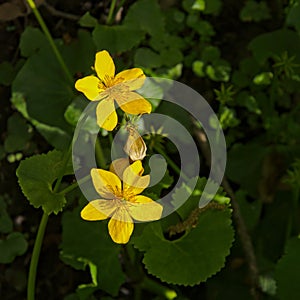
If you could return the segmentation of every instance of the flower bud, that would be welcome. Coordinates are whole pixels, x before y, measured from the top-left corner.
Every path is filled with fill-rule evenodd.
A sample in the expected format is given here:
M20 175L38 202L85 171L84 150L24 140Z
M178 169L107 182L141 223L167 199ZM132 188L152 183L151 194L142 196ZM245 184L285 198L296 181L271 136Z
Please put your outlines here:
M140 135L139 133L134 126L130 125L126 127L129 134L128 138L125 145L123 149L130 158L132 161L143 160L143 159L146 155L147 147L143 139Z

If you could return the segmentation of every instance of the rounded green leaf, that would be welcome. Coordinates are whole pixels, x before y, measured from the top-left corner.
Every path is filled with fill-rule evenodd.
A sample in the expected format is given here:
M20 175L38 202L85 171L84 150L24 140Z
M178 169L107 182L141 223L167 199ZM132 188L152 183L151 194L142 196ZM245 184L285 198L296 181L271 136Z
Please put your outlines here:
M45 213L49 214L53 212L56 214L61 211L66 202L64 195L53 192L52 186L55 180L62 175L72 173L72 169L68 168L64 173L63 166L63 155L61 152L54 150L46 154L36 155L21 161L16 173L18 177L19 183L24 194L32 205L36 208L42 207Z
M143 262L149 273L159 278L163 281L173 284L186 285L194 285L205 281L210 277L215 274L224 266L226 257L229 253L234 237L234 233L231 224L231 211L226 208L222 210L208 209L199 215L197 226L193 228L182 237L180 239L172 241L165 239L159 222L153 223L147 226L142 235L133 239L135 247L145 252Z
M18 232L14 232L10 234L9 234L5 240L0 240L0 263L10 263L14 260L16 256L23 255L26 251L28 246L27 242L22 234Z

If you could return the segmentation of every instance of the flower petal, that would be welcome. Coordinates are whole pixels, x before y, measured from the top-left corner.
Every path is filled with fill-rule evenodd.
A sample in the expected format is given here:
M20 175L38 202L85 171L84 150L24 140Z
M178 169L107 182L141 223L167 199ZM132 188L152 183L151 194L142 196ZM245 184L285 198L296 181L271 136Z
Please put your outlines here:
M101 197L108 199L112 199L122 194L121 186L121 182L119 178L113 173L102 169L98 169L94 168L91 171L91 175L94 187Z
M103 128L108 131L112 131L116 126L118 121L117 114L115 110L114 101L109 98L107 98L99 102L96 109L97 120L97 124L102 128Z
M124 173L123 174L123 194L124 198L130 201L132 196L139 194L149 185L150 181L150 176L148 175L144 176L140 176L143 174L143 168L141 162L142 161L135 161L135 162L125 169Z
M160 219L162 214L163 208L163 206L149 198L145 196L139 195L134 197L134 201L133 203L131 202L126 205L128 210L128 211L132 218L139 221L152 221Z
M81 92L90 100L98 100L96 99L103 90L104 89L100 89L99 86L100 81L97 77L93 76L87 76L83 78L76 81L75 86L76 89Z
M106 50L101 51L96 53L95 65L95 69L97 74L100 79L104 82L106 81L106 78L113 78L115 74L115 66L113 60L110 55Z
M85 220L93 221L98 220L104 220L111 216L116 209L117 207L114 200L110 200L98 199L90 202L82 209L81 214L81 218Z
M115 243L124 244L128 242L133 231L134 227L132 219L125 208L120 208L113 215L111 219L108 224L108 227L109 233L112 239Z
M117 74L115 78L116 82L125 82L127 86L128 86L130 90L134 90L138 89L142 87L145 81L146 77L142 69L138 68L134 68L126 70L125 70Z
M113 161L112 162L110 166L109 171L115 174L121 179L123 178L123 173L126 168L130 165L129 158L120 158Z
M120 95L115 99L122 110L127 113L136 115L139 114L150 113L152 109L150 102L149 102L140 95L134 92L128 92Z

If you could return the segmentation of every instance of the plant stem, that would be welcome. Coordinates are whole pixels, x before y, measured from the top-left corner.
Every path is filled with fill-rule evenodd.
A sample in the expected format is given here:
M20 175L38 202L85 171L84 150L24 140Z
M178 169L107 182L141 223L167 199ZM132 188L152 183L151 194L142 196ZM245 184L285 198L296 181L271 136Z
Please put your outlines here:
M105 168L106 166L106 161L104 157L104 155L101 144L98 138L97 137L95 146L96 154L96 160L100 167L101 168Z
M37 269L40 253L42 243L46 227L48 220L48 216L49 215L44 212L39 226L38 231L33 250L30 264L28 281L27 290L27 300L34 300L35 298L35 285Z
M112 0L110 7L108 16L106 22L107 25L111 24L113 14L116 4L116 0Z
M159 147L155 146L154 145L154 149L159 153L165 158L167 162L171 167L179 176L181 175L184 179L185 180L189 180L189 179L181 170L177 165L164 151L164 150Z
M56 46L56 45L46 25L33 0L26 0L28 4L32 10L44 33L50 44L55 55L65 74L70 83L73 85L74 80L62 57Z
M177 293L173 290L168 288L157 282L145 276L141 284L141 286L142 288L165 298L171 300L176 298L177 297Z
M48 220L48 214L44 212L41 220L40 223L34 246L30 263L28 280L27 291L27 300L34 300L35 298L35 286L37 269L41 248L46 227ZM56 182L55 186L53 190L55 192L59 191L58 190L70 157L72 146L72 142L68 150L65 154L63 158L63 163L62 170L59 177Z
M66 188L59 192L59 194L65 195L70 192L77 188L79 185L77 181L76 182L70 185Z
M70 192L75 189L82 184L90 180L91 176L89 175L88 175L84 177L70 185L61 191L60 190L59 194L63 194L64 195Z

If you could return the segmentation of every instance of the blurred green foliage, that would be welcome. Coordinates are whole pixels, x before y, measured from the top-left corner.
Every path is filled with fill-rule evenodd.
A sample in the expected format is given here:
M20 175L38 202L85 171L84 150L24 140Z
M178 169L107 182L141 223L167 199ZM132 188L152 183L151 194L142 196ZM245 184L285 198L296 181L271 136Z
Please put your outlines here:
M91 74L96 51L106 49L113 55L118 70L140 66L148 76L168 78L184 82L202 94L215 110L224 131L228 149L226 176L233 185L240 211L253 242L259 271L259 280L256 287L262 299L300 299L299 280L299 233L300 115L300 0L282 1L247 1L195 0L173 1L139 0L134 2L118 1L111 24L104 23L109 7L100 13L92 10L83 14L76 25L72 23L74 36L67 42L61 35L54 41L74 79ZM62 212L61 261L84 274L88 273L90 282L83 281L64 299L125 299L121 289L129 286L129 300L133 293L145 295L145 299L163 299L166 286L176 292L179 299L210 299L251 299L246 260L242 248L236 224L231 225L231 207L223 191L219 190L213 203L221 205L222 209L210 208L197 214L193 222L189 222L203 188L203 179L196 178L197 186L188 203L162 221L149 224L137 224L132 240L126 248L116 245L110 240L105 222L90 223L79 219L84 200L79 190L66 195L54 191L53 186L60 176L74 174L71 165L63 172L63 157L69 147L77 121L88 102L75 91L73 84L69 82L54 55L43 32L32 21L24 28L19 41L19 58L14 64L4 60L0 65L0 84L11 87L11 105L14 111L8 113L0 147L0 168L20 160L17 171L20 186L29 203L36 208L41 207L46 214ZM3 193L0 197L0 263L8 264L27 251L28 234L15 230L16 225L10 213L10 205ZM193 128L193 121L184 113L167 107L159 101L152 100L154 112L172 115L188 128ZM176 181L176 176L169 169L159 186L149 189L148 195L154 199L169 190ZM152 145L156 143L177 160L176 152L165 138L148 138L149 155L156 153ZM189 192L188 186L183 186L171 196L174 203ZM184 229L172 238L168 234L168 228L180 224ZM110 136L101 131L105 153L109 153ZM36 135L53 151L42 154ZM160 286L149 292L147 277ZM210 118L210 127L215 128L214 120ZM66 179L64 188L70 183Z

